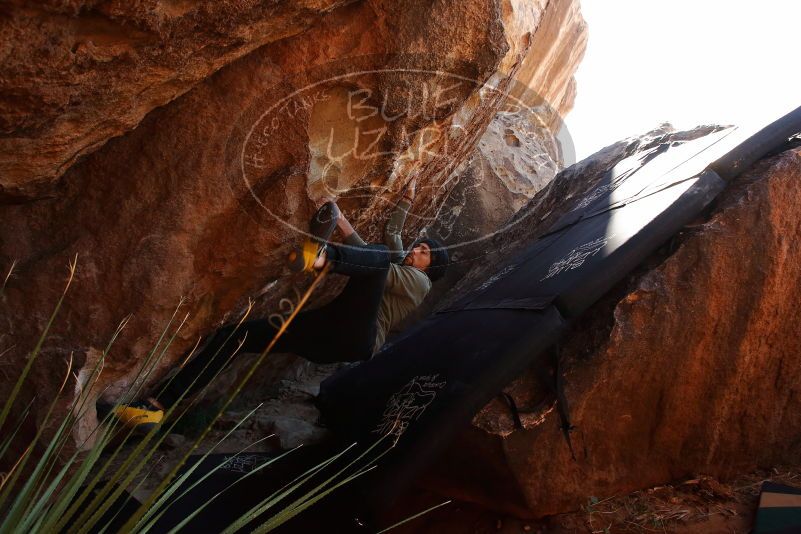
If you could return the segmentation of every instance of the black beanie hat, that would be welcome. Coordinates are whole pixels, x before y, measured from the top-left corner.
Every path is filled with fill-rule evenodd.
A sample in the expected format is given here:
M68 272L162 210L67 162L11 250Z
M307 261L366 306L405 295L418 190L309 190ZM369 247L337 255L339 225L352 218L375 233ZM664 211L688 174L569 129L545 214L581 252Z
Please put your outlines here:
M424 271L433 282L441 278L445 274L449 260L449 255L444 245L436 239L428 237L424 237L415 241L411 248L425 242L430 247L431 255L431 262L428 268Z

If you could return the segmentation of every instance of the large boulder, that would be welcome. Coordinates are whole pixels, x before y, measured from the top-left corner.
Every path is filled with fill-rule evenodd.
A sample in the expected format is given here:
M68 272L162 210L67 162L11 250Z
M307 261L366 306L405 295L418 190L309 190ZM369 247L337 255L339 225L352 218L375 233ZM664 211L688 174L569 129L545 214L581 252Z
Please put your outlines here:
M602 498L662 484L698 473L727 478L762 467L795 463L801 452L801 341L797 303L801 297L801 253L794 244L801 236L801 149L795 148L761 161L729 185L707 213L653 255L587 312L564 338L561 357L574 432L575 462L563 437L555 404L534 371L523 375L506 389L521 410L522 429L515 428L509 407L499 399L488 404L428 476L425 483L454 498L475 502L487 508L529 519L576 509L592 496ZM606 170L625 156L659 142L671 142L709 132L709 128L678 134L660 130L636 141L619 143L564 171L515 218L524 222L496 239L497 261L543 231L564 211L565 199L590 191ZM469 285L485 279L490 266L477 266L454 292L458 295Z
M173 100L227 64L265 44L295 36L321 20L327 13L351 2L340 0L318 0L283 2L240 2L209 0L197 2L152 1L123 2L78 0L67 2L50 0L36 3L13 3L5 7L0 23L0 55L3 65L0 80L0 199L22 201L51 194L57 179L82 156L94 151L111 138L133 129L150 111Z
M135 128L150 111L177 98L226 65L264 45L284 41L320 24L332 11L341 10L356 0L314 0L246 3L214 0L179 2L164 0L125 2L76 0L67 2L49 0L35 4L10 3L0 21L0 56L3 66L0 82L0 199L18 202L51 195L58 178L83 156L101 147L107 140ZM575 0L561 0L549 4L514 1L502 7L492 1L432 6L415 0L393 8L382 2L367 2L357 10L373 13L372 21L357 20L342 27L359 28L360 53L424 50L442 56L475 59L483 53L490 59L496 46L509 46L505 69L516 68L521 85L513 90L519 98L531 87L558 111L548 119L556 126L562 112L571 107L575 94L573 71L583 55L586 31ZM341 44L330 46L337 37L333 32L314 46L316 59L342 57ZM297 65L307 66L309 58L300 57ZM485 47L475 47L476 38L484 40Z
M0 322L0 352L19 369L39 336L63 288L68 260L78 255L77 274L25 391L41 393L36 410L59 386L71 353L81 381L126 315L131 317L106 358L95 395L114 400L129 386L165 327L170 343L150 378L151 384L176 365L196 340L222 322L239 318L255 298L253 317L277 312L280 300L309 285L307 279L288 275L284 259L323 194L334 195L365 239L380 239L382 224L407 181L416 176L420 188L407 238L429 226L460 180L460 172L498 111L527 110L552 136L573 101L572 75L585 48L586 30L574 0L538 4L473 0L466 2L386 1L255 4L247 10L231 3L201 2L193 6L160 1L121 7L116 3L71 4L72 10L11 7L4 35L17 36L16 55L3 68L7 109L2 153L2 232L0 265L16 267L4 291ZM549 58L540 73L527 59L532 53ZM34 54L43 39L52 44L49 55ZM45 84L28 77L29 70L42 74ZM34 35L22 30L33 25L41 29ZM336 279L318 295L331 294ZM17 376L8 372L4 387ZM81 32L91 36L73 43Z

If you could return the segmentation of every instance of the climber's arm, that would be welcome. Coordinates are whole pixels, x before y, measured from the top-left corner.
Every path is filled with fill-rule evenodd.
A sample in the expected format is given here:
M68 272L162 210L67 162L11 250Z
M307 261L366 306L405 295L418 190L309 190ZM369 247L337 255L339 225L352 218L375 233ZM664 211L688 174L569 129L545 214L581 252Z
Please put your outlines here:
M336 224L343 238L343 242L348 245L355 246L363 246L367 243L360 237L351 224L346 218L340 208L339 212L339 216ZM336 201L333 197L327 196L319 198L318 207L326 202L331 202L336 203Z
M345 244L353 246L364 246L366 243L355 230L351 224L340 211L340 215L337 221L337 226L343 238Z

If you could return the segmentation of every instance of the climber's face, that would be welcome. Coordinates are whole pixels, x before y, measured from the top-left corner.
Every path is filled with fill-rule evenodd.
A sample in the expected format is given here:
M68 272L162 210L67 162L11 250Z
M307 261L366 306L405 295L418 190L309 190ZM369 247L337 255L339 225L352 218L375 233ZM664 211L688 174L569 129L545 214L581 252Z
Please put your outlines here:
M403 262L404 265L416 267L417 269L424 270L430 266L431 260L431 251L429 245L426 243L420 243L412 248L404 259Z

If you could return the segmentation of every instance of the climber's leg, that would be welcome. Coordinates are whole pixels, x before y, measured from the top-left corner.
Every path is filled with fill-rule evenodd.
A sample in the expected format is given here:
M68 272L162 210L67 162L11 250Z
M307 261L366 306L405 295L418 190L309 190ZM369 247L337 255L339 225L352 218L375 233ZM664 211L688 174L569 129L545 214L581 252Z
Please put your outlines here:
M196 393L210 382L214 376L239 354L261 352L273 338L278 330L267 320L255 320L245 322L237 328L236 323L221 327L206 340L200 349L154 397L163 407L171 407L181 396L188 397ZM279 340L279 345L284 346L286 342L281 343L283 336ZM277 347L277 351L284 347Z
M339 295L327 305L303 314L300 329L307 332L317 332L325 342L308 348L301 356L318 363L367 360L372 356L376 337L376 321L385 286L389 264L389 251L385 245L367 245L362 247L329 246L328 261L332 262L333 271L349 275L349 279L345 287Z
M290 352L318 363L366 360L372 355L376 334L376 319L384 289L389 262L388 248L383 245L369 245L357 248L329 245L326 250L334 272L350 275L349 280L342 292L328 304L318 309L300 313L289 325L273 347L272 352ZM188 398L201 390L239 353L261 353L278 333L278 328L265 318L246 322L237 328L235 324L224 326L213 333L194 356L161 388L156 392L150 403L138 403L116 407L117 417L129 426L136 426L136 421L154 425L161 420L161 409L170 407L181 398Z
M276 342L272 352L291 352L315 362L355 361L370 358L375 340L375 323L384 287L389 262L387 248L382 245L369 245L363 248L329 247L328 261L332 261L333 271L351 275L346 287L332 302L318 309L300 313ZM233 353L259 353L266 348L279 330L269 320L260 319L246 322L240 326L228 325L217 330L194 357L190 359L155 398L164 407L172 406L185 391L185 397L191 396L210 382L213 377L227 365Z

